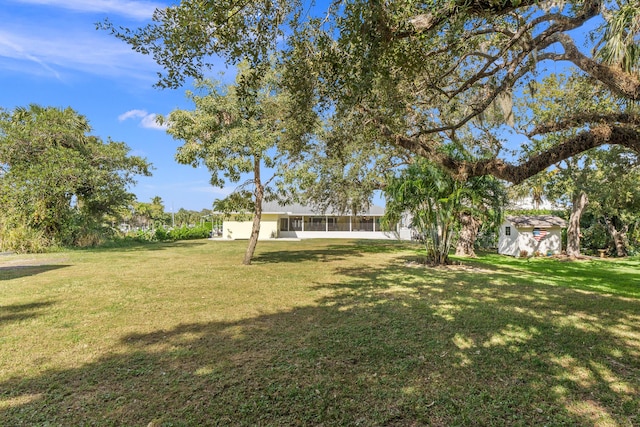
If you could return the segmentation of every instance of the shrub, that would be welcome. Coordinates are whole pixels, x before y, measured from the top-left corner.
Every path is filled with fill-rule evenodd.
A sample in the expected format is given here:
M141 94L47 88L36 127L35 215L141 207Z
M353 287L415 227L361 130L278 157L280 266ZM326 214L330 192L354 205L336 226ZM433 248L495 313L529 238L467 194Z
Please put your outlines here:
M47 251L55 243L46 237L43 231L23 226L17 226L12 228L6 228L0 231L0 250L7 251L12 251L18 253L39 253Z
M104 241L104 235L97 230L91 230L91 231L84 233L77 237L75 242L75 246L82 248L89 247L93 247L101 245Z
M183 240L200 239L209 237L210 230L205 227L188 227L184 226L182 227L173 229L168 232L169 237L174 240Z
M170 234L167 230L161 227L160 228L156 228L154 234L154 240L159 241L164 241L169 240L171 239Z

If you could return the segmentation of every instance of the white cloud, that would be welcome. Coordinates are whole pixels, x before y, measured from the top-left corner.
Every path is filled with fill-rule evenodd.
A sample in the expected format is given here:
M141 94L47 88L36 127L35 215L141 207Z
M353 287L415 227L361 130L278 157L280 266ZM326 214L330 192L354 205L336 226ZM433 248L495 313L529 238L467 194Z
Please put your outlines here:
M25 50L18 40L13 40L10 34L9 35L0 31L0 58L2 56L20 60L25 60L37 64L47 72L53 75L58 79L60 79L60 74L38 57L26 51Z
M119 121L122 121L133 118L142 118L148 115L147 111L143 110L134 109L120 115L118 118Z
M4 0L0 2L0 71L47 77L67 82L78 74L115 79L141 85L148 87L157 82L158 74L162 69L151 56L137 53L126 43L105 31L97 31L95 23L105 17L90 13L82 14L72 12L78 10L109 12L114 15L114 22L122 21L117 16L128 15L150 17L155 7L163 7L171 3L165 0L151 1L115 0ZM6 1L17 5L9 8L3 7ZM124 23L134 28L140 26L129 21Z
M0 31L0 59L12 63L12 69L20 69L23 73L38 75L45 73L51 75L57 79L70 70L96 75L114 77L130 77L151 81L156 80L153 71L156 67L150 58L133 52L127 45L94 30L70 30L42 27L37 32L29 28L4 26Z
M148 1L126 0L12 0L17 3L42 5L61 8L79 12L116 14L142 20L146 19L150 19L153 13L156 8L163 8L166 6L157 2Z
M161 125L156 121L157 115L154 113L149 113L145 110L134 109L126 112L117 117L120 122L130 119L140 119L140 125L144 128L158 130L164 130L168 129L166 125Z
M142 127L150 129L163 130L163 131L167 129L169 127L165 124L159 124L156 119L157 115L153 113L151 113L142 118L141 123Z

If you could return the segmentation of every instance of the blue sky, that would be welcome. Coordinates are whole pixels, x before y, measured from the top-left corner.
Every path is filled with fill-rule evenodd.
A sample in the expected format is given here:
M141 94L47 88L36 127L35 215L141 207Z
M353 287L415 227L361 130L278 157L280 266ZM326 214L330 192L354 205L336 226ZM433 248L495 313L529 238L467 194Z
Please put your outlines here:
M165 115L177 108L193 108L183 94L188 87L175 90L161 90L153 87L158 69L152 59L132 51L128 45L105 32L96 30L95 24L108 18L116 24L131 27L138 27L148 23L155 8L168 6L172 1L112 0L2 0L0 11L0 107L7 109L34 104L64 108L69 107L87 117L93 129L92 133L105 140L109 138L127 143L132 153L147 158L155 167L152 177L140 177L136 186L132 188L139 201L147 202L156 195L162 197L167 212L181 208L197 210L211 208L212 200L226 196L233 188L216 189L209 184L210 175L205 167L195 168L177 164L174 159L176 148L180 145L154 123L155 114ZM216 73L226 68L222 63Z

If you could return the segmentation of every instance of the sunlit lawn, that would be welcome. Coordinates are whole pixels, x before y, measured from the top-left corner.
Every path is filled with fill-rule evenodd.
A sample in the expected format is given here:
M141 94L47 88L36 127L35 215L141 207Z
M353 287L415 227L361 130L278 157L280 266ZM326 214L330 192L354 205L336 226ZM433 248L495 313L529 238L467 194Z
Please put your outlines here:
M260 242L254 266L240 266L246 242L202 241L30 256L0 256L0 425L266 425L551 425L640 426L640 259L567 262L550 259L519 260L488 254L451 268L429 268L408 262L416 258L416 247L402 244L332 241Z

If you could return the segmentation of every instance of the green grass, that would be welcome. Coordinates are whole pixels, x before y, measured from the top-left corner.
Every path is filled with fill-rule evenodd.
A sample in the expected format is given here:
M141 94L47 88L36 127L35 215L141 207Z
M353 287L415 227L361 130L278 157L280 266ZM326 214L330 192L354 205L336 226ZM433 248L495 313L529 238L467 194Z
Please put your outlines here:
M489 254L450 268L429 268L406 262L416 257L416 248L405 244L331 241L260 242L254 265L247 267L240 264L246 242L193 241L41 255L0 257L0 425L171 425L400 425L569 425L640 426L640 259L567 262L551 259L520 260Z

